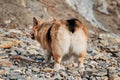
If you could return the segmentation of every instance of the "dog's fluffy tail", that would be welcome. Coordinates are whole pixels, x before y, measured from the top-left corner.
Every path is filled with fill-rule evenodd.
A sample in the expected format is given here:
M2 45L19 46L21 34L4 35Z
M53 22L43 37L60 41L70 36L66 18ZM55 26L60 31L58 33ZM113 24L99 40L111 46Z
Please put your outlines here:
M68 19L67 22L67 26L68 26L70 31L73 33L75 32L75 27L77 27L77 25L78 25L76 21L80 21L78 19L74 18L70 19Z

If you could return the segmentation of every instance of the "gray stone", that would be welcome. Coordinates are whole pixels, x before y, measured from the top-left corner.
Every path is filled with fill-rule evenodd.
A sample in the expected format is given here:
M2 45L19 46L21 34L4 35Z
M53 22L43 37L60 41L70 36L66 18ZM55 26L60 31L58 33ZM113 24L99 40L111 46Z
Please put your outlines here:
M43 73L42 71L40 74L40 77L44 77L45 75L44 71Z
M13 56L13 55L17 55L17 51L16 53L13 49L12 51L9 51L11 52L7 54L9 54Z
M51 76L51 74L50 73L46 73L45 76L46 78L50 78Z
M61 77L59 73L57 72L55 72L54 76L54 80L58 80L62 78Z
M67 77L68 76L66 72L64 71L60 71L60 75L63 77Z
M39 72L41 70L39 68L33 67L32 70L36 72Z
M68 79L69 80L75 80L73 76L69 76Z
M98 11L103 12L101 13L109 14L108 9L107 11L108 6L108 2L107 4L106 0L98 0L95 4L96 8L97 6Z
M107 70L105 69L101 69L96 72L92 74L98 76L103 76L107 75Z
M100 34L99 37L100 38L107 41L110 45L110 43L115 43L119 44L120 42L120 35L114 34L115 33L111 33L107 34L109 33L106 34L102 33L104 34Z
M23 55L26 54L26 50L22 48L18 48L14 51L19 55Z
M120 52L116 53L112 53L114 54L118 57L120 57Z
M120 80L120 77L117 75L112 75L110 78L110 80Z

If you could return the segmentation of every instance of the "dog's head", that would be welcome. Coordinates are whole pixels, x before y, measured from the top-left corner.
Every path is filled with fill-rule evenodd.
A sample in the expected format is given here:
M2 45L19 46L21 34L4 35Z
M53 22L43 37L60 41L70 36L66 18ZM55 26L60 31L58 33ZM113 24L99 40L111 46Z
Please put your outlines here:
M33 32L31 33L31 37L32 39L36 39L36 38L38 34L38 32L42 24L42 22L38 21L34 16L33 19Z
M56 22L56 19L54 19L49 22L50 21L46 22L41 21L37 20L34 16L33 19L33 32L31 34L31 38L33 39L37 39L38 34L40 29L44 26L45 27L49 25L42 25L45 24L49 24L49 23L52 24ZM50 26L51 26L52 25L50 25Z

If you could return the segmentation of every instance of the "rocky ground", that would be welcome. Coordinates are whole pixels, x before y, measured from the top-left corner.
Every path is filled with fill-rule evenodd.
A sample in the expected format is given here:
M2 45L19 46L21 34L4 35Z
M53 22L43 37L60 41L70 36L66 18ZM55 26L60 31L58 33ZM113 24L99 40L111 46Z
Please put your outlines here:
M87 21L78 13L70 7L63 1L57 0L28 0L24 2L24 0L0 0L0 12L2 16L0 16L0 80L55 80L107 80L120 80L120 37L119 33L120 27L119 16L119 12L116 12L119 7L117 8L116 6L119 6L119 3L112 2L113 6L112 7L108 8L108 12L106 11L101 12L101 10L96 7L95 12L96 17L104 26L104 27L109 30L107 32L98 28L95 27ZM76 63L63 63L61 64L65 66L65 70L61 70L58 72L54 72L53 69L54 60L52 58L50 62L45 62L46 56L45 57L46 52L40 47L39 43L34 40L31 39L30 33L32 29L32 17L35 16L39 18L39 19L43 19L45 20L50 19L53 17L60 19L66 19L72 17L77 17L87 26L89 30L90 36L89 40L88 53L87 57L85 61L85 71L83 75L80 74L79 70L75 67ZM96 2L95 6L96 6L101 3L100 2ZM115 6L115 10L114 12L111 8ZM105 16L106 20L102 20ZM108 1L108 2L111 6L112 4ZM120 1L118 0L114 0L118 2ZM113 16L111 15L116 14ZM102 16L103 18L99 17Z

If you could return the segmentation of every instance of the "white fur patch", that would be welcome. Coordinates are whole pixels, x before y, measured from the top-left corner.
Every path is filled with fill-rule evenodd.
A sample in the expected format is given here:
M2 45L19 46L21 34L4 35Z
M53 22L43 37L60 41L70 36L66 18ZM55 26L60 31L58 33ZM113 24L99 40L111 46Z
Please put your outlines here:
M57 39L55 43L56 45L56 49L58 53L56 53L62 56L66 55L64 54L74 53L78 55L81 53L86 52L87 44L87 38L85 34L82 29L77 30L73 33L69 31L64 27L66 26L63 26L59 28L57 36Z

